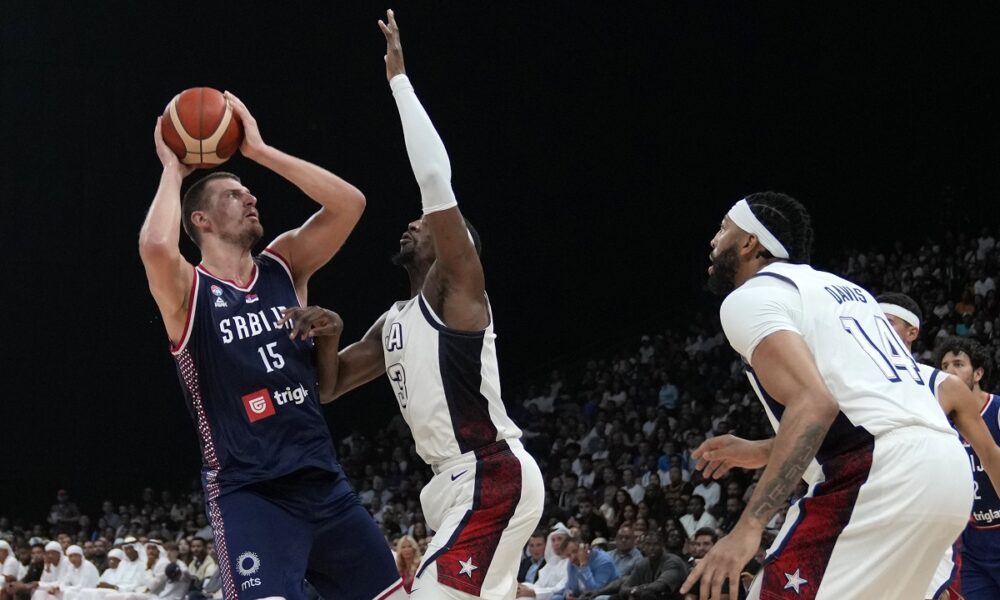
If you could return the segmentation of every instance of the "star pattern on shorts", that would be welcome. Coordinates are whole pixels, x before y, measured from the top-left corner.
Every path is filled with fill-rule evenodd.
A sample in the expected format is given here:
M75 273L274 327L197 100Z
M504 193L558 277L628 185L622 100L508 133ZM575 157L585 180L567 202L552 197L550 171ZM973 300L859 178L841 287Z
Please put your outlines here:
M470 555L466 561L458 560L462 568L459 572L459 575L466 575L472 578L472 571L473 571L479 568L472 563L472 558Z
M797 569L793 574L785 573L787 581L783 589L794 589L796 594L800 594L800 587L808 583L805 579L800 577L800 569Z

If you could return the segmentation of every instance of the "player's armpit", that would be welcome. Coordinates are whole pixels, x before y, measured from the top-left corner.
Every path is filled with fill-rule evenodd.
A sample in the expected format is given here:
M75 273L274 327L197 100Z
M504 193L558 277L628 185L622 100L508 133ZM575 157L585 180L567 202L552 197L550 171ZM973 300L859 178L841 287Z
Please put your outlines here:
M382 329L385 322L384 314L369 330L362 339L339 351L336 378L329 393L325 395L321 387L320 398L322 403L331 402L346 393L369 382L385 373L385 362L382 346ZM323 368L322 360L318 367L322 372Z
M194 267L183 258L177 250L172 256L169 252L159 252L141 247L140 252L146 273L149 287L161 314L169 338L172 344L179 343L184 331L195 274Z
M947 400L954 410L952 419L960 434L972 447L981 462L995 489L1000 490L1000 449L993 438L981 415L981 398L955 377L945 377L938 389L939 396Z

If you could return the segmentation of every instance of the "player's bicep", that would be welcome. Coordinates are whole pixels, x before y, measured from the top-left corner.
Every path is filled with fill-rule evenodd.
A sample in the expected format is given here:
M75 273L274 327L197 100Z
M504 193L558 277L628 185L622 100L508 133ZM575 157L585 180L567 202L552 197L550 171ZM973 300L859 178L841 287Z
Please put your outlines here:
M982 455L992 452L996 444L982 417L981 412L980 397L962 382L955 377L947 377L939 384L939 395L943 398L947 398L953 410L952 419L961 436L970 444L977 455Z
M751 359L755 373L765 391L778 402L786 406L799 402L808 402L816 404L818 408L837 411L837 405L819 370L812 352L801 335L797 332L786 330L779 330L764 337L756 346Z
M479 257L464 219L458 207L454 207L424 215L423 219L433 234L437 267L449 281L449 290L460 288L468 291L469 295L479 297L485 289L485 278Z
M174 254L169 253L157 254L143 254L142 258L150 290L164 319L170 337L174 340L177 321L179 321L181 328L188 309L189 297L193 286L194 268L178 252ZM178 330L175 335L181 335Z
M359 209L334 211L325 207L313 214L302 226L285 232L278 236L269 246L286 259L297 287L303 286L310 276L329 261L340 249L360 219L363 209L363 204Z

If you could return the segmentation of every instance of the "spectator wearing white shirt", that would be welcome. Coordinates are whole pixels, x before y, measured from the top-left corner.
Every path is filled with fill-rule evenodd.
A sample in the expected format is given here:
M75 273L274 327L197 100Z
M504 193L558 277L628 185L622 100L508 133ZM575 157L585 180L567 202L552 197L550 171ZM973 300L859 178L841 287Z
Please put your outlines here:
M46 543L45 550L45 566L42 573L37 590L32 595L33 600L46 600L49 589L56 587L66 571L69 567L69 561L63 553L63 548L58 542L53 541Z
M579 480L578 482L580 486L589 490L593 489L596 477L596 473L593 467L593 462L590 455L585 454L580 456L580 472L578 475Z
M689 539L693 539L696 532L703 527L717 528L717 522L715 518L705 510L705 499L697 494L693 494L688 504L688 513L681 517L680 521Z
M632 468L628 467L622 470L622 487L630 496L634 504L640 503L644 497L645 493L645 490L641 484L636 481L634 472Z
M20 569L20 564L17 560L9 543L4 540L0 540L0 591L5 590L8 584L15 582Z
M711 511L720 502L721 496L721 487L719 483L712 479L704 479L699 471L695 473L694 478L696 484L692 493L703 498L706 510Z
M97 568L89 561L85 560L82 548L77 545L70 545L65 552L69 565L57 585L49 590L49 595L62 600L76 600L79 596L79 590L86 588L92 588L96 586L99 580L99 574Z

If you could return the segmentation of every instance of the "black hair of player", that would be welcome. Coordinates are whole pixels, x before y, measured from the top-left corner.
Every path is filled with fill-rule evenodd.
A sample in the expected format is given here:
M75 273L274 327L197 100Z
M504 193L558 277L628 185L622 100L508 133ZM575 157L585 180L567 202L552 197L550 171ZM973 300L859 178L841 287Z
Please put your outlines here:
M755 217L778 239L788 252L790 263L806 264L810 261L814 235L809 213L800 202L788 195L772 191L750 194L746 199ZM775 258L769 251L763 250L760 255L766 258Z
M920 321L923 321L922 311L916 301L906 294L895 292L886 292L876 297L877 302L897 305L915 314Z
M969 358L973 370L983 368L983 376L980 382L980 387L985 387L990 375L992 368L989 354L986 348L973 339L956 336L950 336L941 341L935 349L934 365L939 368L943 357L950 352L956 355L964 352Z
M240 177L228 172L218 171L209 174L196 181L183 195L181 204L182 208L182 225L185 231L195 244L200 247L200 234L191 221L191 216L194 212L206 210L208 203L209 196L207 184L214 180L226 178L232 179L241 184Z

